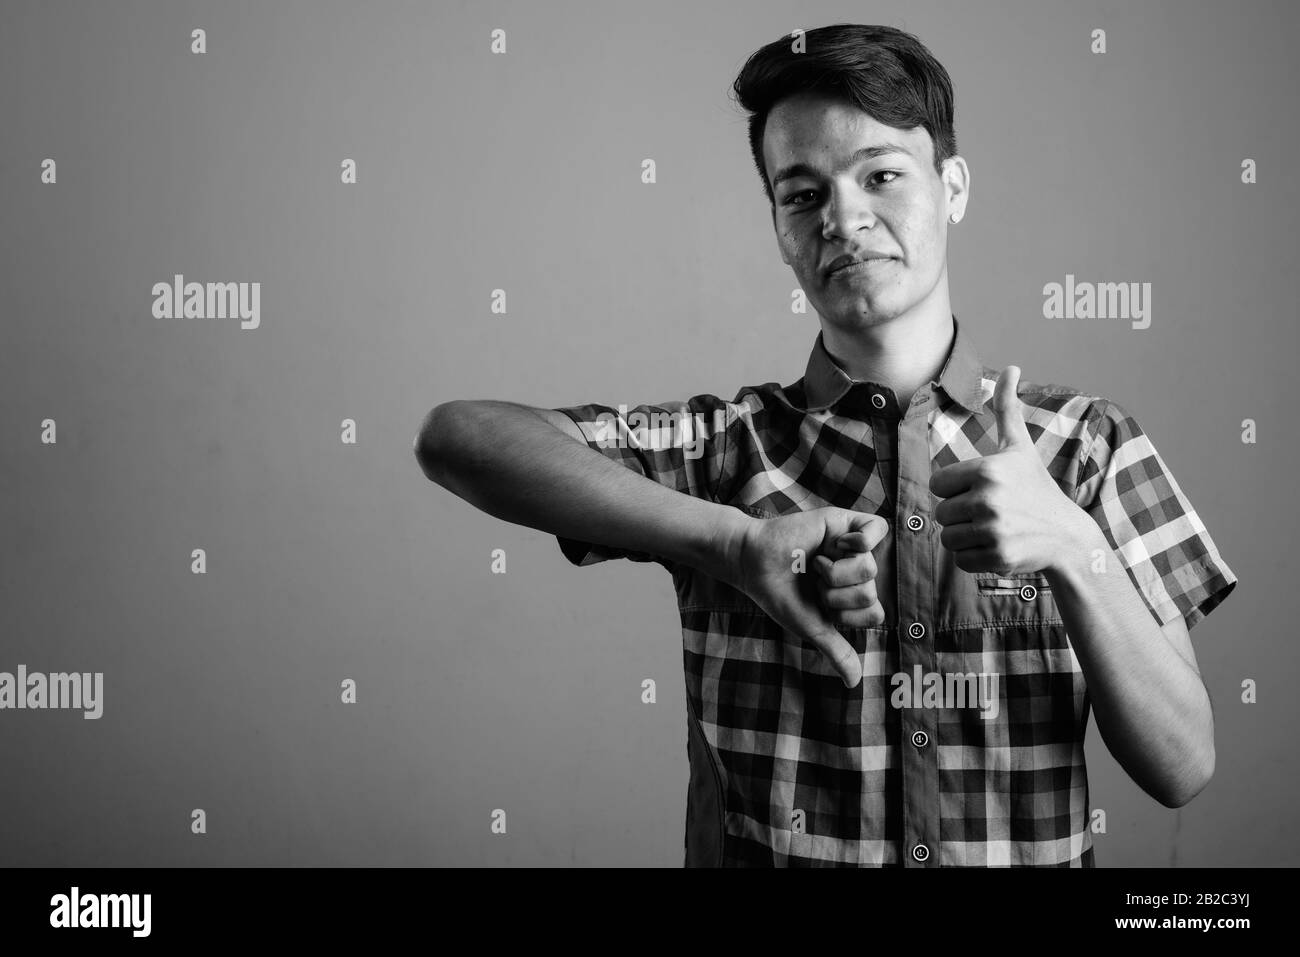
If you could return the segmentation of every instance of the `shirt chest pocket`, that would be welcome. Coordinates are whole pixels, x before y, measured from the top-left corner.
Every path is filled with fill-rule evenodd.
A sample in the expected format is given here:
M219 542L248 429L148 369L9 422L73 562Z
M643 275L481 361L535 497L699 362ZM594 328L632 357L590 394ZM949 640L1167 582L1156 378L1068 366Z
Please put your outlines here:
M1060 621L1059 612L1053 595L1050 581L1041 573L1008 574L976 573L974 597L976 616L985 621L1005 621L1035 619Z

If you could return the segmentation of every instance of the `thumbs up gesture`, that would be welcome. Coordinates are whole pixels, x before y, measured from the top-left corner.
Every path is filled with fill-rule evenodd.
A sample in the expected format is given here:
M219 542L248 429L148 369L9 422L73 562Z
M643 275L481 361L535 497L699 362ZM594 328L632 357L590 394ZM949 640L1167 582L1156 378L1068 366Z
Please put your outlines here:
M935 470L930 478L929 490L943 501L935 508L934 520L942 526L941 544L955 554L955 564L967 572L1038 573L1053 569L1064 561L1081 519L1092 520L1060 488L1047 471L1026 427L1017 390L1021 370L1012 364L1001 372L993 398L998 443L996 452Z

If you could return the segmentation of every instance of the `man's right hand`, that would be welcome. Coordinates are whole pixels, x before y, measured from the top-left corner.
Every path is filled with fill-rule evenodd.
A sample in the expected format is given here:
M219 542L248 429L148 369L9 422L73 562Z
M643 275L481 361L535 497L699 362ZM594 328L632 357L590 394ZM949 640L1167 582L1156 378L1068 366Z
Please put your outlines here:
M729 559L730 581L787 631L817 647L850 688L856 687L862 676L861 661L853 648L837 629L837 623L849 626L882 625L885 617L875 589L876 564L870 552L888 531L888 521L878 516L836 507L826 507L765 519L751 519L733 547Z

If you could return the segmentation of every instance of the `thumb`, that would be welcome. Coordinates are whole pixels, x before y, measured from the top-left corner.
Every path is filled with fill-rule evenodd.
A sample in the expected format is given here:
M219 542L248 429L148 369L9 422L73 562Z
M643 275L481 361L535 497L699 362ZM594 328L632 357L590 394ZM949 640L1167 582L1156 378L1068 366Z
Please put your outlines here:
M996 385L993 400L997 429L999 451L1017 445L1033 445L1027 429L1017 394L1020 375L1020 368L1011 364L1003 370Z
M862 666L857 654L849 643L821 613L810 614L799 633L801 639L814 645L819 651L832 669L838 673L847 688L854 688L860 683L862 676Z
M862 666L857 653L819 606L800 595L791 603L785 604L784 613L778 617L778 622L802 641L815 646L831 668L839 674L848 688L855 688L862 679Z

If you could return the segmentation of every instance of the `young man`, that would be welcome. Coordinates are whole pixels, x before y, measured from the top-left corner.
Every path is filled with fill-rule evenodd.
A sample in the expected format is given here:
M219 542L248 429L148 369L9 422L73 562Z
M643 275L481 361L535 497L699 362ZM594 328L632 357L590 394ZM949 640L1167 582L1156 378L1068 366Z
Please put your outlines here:
M754 53L735 82L782 256L820 317L821 328L800 381L743 388L731 402L712 395L624 412L598 403L554 411L495 401L450 401L429 413L415 441L427 477L496 517L555 533L568 560L583 565L615 557L659 562L673 574L682 625L691 774L686 827L686 865L775 866L1093 866L1083 739L1091 707L1107 747L1139 786L1168 807L1182 806L1205 786L1214 769L1213 718L1187 631L1229 595L1237 580L1136 419L1114 402L1061 386L1023 382L1015 365L998 372L978 360L968 325L951 312L946 267L947 231L967 210L971 174L956 152L949 75L916 38L889 27L837 25L807 32L804 50L784 38Z

